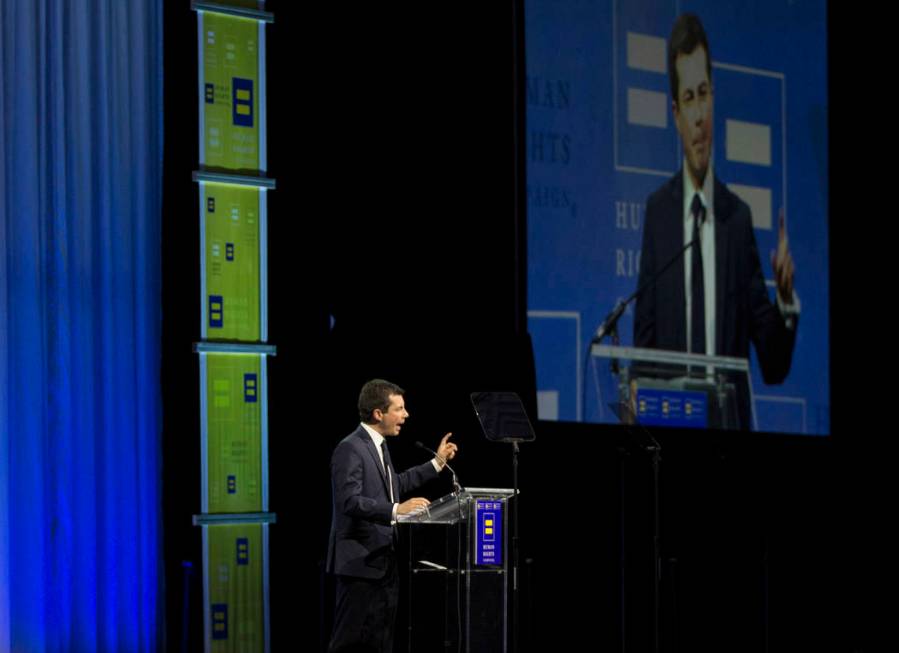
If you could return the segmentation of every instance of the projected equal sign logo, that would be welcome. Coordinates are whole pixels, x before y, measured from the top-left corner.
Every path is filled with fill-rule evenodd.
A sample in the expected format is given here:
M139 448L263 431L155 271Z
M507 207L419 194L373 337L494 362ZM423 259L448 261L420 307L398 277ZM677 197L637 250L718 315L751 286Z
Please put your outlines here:
M776 247L777 208L787 206L786 149L787 133L785 98L786 77L780 72L748 67L744 65L715 61L713 65L713 78L715 86L715 126L716 144L715 173L750 207L760 253ZM762 262L766 275L770 275L767 255L762 255Z
M237 483L235 475L227 475L227 494L236 494L237 490Z
M628 124L664 129L668 128L668 99L667 92L630 86L627 90L627 120ZM663 38L637 33L627 32L627 65L630 69L659 74L664 79L667 73L666 56L666 43Z
M725 122L726 139L725 152L728 161L770 168L772 164L771 137L771 128L767 125L730 119ZM749 205L752 214L753 224L756 228L769 230L773 227L772 193L770 188L745 184L729 183L728 187Z
M662 16L657 16L651 25L640 14L639 6L625 3L620 9L615 28L614 131L614 162L616 171L667 177L676 170L678 159L676 130L670 115L670 104L666 39L659 35L671 26Z

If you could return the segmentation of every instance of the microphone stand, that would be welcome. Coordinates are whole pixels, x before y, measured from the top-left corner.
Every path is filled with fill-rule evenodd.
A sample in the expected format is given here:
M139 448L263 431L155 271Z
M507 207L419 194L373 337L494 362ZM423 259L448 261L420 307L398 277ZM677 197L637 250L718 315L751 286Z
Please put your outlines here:
M644 431L650 442L642 447L652 454L653 487L653 644L652 650L656 653L660 651L661 576L662 572L659 480L661 461L661 447L648 431L638 426L635 416L632 416L631 422ZM617 323L627 306L658 280L689 248L700 243L697 237L686 244L649 279L644 281L632 294L617 303L613 309L605 318L591 341L591 346L599 343L608 335L612 336L613 342L618 343ZM613 371L618 374L617 361L612 361Z
M457 475L452 467L449 465L448 460L441 456L436 452L429 448L419 441L416 441L415 445L431 454L441 462L452 474L453 494L458 495L463 489L461 485L459 484Z
M653 438L654 445L648 448L652 454L653 486L653 510L654 514L653 529L654 583L654 611L653 615L654 623L653 633L654 641L654 651L658 653L660 649L660 643L661 583L662 567L660 527L660 504L659 481L661 457L661 448Z
M648 430L636 421L636 416L627 408L630 418L631 426L629 430L632 434L636 434L637 444L645 451L651 454L652 474L653 520L652 544L653 548L653 613L652 650L656 653L660 652L661 640L660 633L662 560L661 541L660 479L661 455L661 446ZM624 608L624 589L622 584L622 617L621 630L625 633L625 626L623 622ZM624 507L622 502L622 520ZM621 481L623 489L623 475Z

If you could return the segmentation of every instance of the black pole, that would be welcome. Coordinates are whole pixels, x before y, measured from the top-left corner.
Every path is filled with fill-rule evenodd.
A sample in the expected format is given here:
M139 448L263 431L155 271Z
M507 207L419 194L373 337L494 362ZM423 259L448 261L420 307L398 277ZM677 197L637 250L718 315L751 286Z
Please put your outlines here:
M655 446L652 451L653 483L653 492L654 496L653 503L654 517L653 534L654 568L654 612L653 616L654 624L653 632L655 653L659 653L660 649L660 585L662 569L660 533L659 476L661 458L659 446Z
M619 451L619 601L620 605L619 612L619 620L621 652L626 653L627 649L626 620L626 563L625 512L626 507L625 488L625 458L628 454L622 447Z
M512 316L516 334L521 335L527 333L527 212L526 119L526 67L524 29L524 0L513 0L512 5L512 152L512 220L515 296Z
M519 532L518 492L518 457L520 449L517 441L513 441L513 499L512 510L513 514L512 527L513 531L512 538L512 647L512 653L518 653L519 633L520 624L519 619Z
M189 649L190 639L189 626L191 622L190 614L191 604L191 588L193 572L193 566L192 562L186 560L182 562L182 614L181 637L180 653L187 653Z
M407 592L407 652L412 653L413 649L412 643L413 637L413 612L412 608L413 602L413 584L414 566L413 543L413 528L411 525L408 529L409 534L408 541L408 562L407 581L408 585Z

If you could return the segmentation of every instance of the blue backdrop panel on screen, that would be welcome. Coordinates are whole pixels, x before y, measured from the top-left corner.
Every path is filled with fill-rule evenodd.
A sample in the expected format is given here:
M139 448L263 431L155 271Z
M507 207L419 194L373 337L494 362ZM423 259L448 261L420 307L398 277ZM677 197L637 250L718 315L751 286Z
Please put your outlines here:
M699 15L710 41L714 95L713 164L716 176L751 207L762 270L773 300L774 290L770 253L778 246L778 216L783 211L796 273L801 316L791 370L783 385L764 385L753 350L751 379L759 430L826 435L830 429L829 384L829 342L826 8L822 3L794 3L778 0L755 3L642 1L581 3L526 0L528 281L529 330L534 341L541 419L597 420L594 368L586 354L592 334L617 301L636 290L646 198L680 169L683 155L672 113L666 42L676 16L685 11ZM633 345L633 314L630 308L618 324L622 345Z

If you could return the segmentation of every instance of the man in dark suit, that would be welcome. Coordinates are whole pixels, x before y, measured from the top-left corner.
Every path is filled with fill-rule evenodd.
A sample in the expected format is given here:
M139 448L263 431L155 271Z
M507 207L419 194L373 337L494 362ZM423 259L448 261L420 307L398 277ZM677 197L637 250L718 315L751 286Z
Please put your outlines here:
M646 206L638 287L654 277L670 260L676 262L637 298L634 325L634 346L725 356L748 357L750 341L755 345L764 381L769 384L781 383L790 370L800 303L793 290L794 265L787 243L783 214L779 216L778 250L771 256L777 288L776 304L769 299L755 240L750 209L715 176L712 169L713 93L709 47L703 26L697 17L686 13L677 19L668 43L668 59L674 120L682 142L684 154L683 169L650 196ZM742 379L737 379L740 427L751 426L748 388ZM677 253L693 240L696 244L679 257Z
M452 433L447 433L440 442L435 459L398 474L392 467L385 439L398 435L407 417L402 388L383 380L376 379L366 383L361 390L358 403L361 425L338 444L332 456L331 467L333 510L327 562L328 571L336 575L336 603L334 627L329 649L330 653L356 651L393 653L393 633L398 597L398 579L396 555L396 523L399 516L424 509L429 503L426 498L414 497L401 502L402 497L437 476L446 464L457 453L457 445L448 441Z

